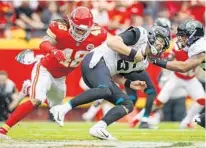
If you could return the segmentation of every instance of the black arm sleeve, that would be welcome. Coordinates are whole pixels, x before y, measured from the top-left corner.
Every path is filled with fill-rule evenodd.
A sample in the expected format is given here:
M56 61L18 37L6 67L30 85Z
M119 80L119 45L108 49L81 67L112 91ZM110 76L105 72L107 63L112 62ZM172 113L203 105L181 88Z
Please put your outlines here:
M131 27L129 28L125 31L124 32L119 34L119 35L123 40L125 45L126 44L128 46L129 46L133 45L137 43L140 37L140 30L137 28Z

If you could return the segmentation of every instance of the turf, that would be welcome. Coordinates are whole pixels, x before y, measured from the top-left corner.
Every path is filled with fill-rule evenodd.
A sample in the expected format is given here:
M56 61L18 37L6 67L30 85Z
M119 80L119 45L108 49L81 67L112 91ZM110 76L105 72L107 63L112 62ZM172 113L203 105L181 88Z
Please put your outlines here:
M154 142L152 141L159 142L178 142L181 146L181 142L184 142L184 144L190 144L190 142L205 142L205 130L200 127L196 129L187 129L183 130L179 129L179 123L161 123L158 129L154 130L150 130L134 128L134 129L129 128L127 124L120 123L116 123L107 128L110 133L117 138L122 141L149 141ZM11 129L8 134L12 139L28 141L33 140L43 140L47 141L60 140L96 140L93 138L88 135L89 128L95 123L75 122L66 122L64 127L58 127L55 123L51 122L21 122Z

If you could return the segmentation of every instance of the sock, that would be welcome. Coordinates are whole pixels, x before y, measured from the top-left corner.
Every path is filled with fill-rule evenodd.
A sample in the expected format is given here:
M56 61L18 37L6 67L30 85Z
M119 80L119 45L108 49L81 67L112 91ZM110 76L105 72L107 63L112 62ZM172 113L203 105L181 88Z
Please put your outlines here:
M7 131L17 123L25 117L35 109L35 106L31 103L30 99L29 101L25 102L18 106L10 116L2 127L3 128Z
M107 127L107 123L105 121L101 120L99 121L93 126L97 127L106 128Z
M71 110L73 109L71 108L73 108L71 104L71 100L66 103L62 105L60 105L62 110L66 113Z
M147 95L147 98L145 107L145 111L143 116L145 117L149 117L152 109L152 106L156 96L156 93L151 93Z
M197 102L194 102L189 109L186 116L183 121L183 122L187 123L191 123L193 120L194 116L198 114L203 108L203 106L198 104Z
M102 120L107 124L107 126L114 122L118 120L127 114L127 113L123 107L118 105L118 106L113 107L112 109L108 111L106 115L104 116Z

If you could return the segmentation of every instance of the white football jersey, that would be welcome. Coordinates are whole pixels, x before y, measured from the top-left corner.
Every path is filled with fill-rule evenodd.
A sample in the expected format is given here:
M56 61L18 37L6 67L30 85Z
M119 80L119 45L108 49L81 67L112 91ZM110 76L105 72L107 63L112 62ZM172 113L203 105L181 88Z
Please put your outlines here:
M202 52L205 52L206 50L206 38L204 37L201 38L194 43L189 47L186 47L185 50L188 54L189 57L193 57L191 56L196 55ZM200 63L200 67L204 69L205 69L205 63L204 61L201 65Z
M146 57L143 61L137 63L126 61L121 58L118 53L114 51L110 48L107 46L107 42L106 42L104 43L93 50L94 53L92 58L90 62L90 68L92 68L99 62L101 58L103 58L112 76L119 73L129 73L134 71L138 71L145 70L148 66L148 61ZM138 27L138 28L140 31L140 37L138 41L135 45L129 47L136 50L141 53L145 53L145 52L147 45L148 38L147 35L147 31L142 27Z

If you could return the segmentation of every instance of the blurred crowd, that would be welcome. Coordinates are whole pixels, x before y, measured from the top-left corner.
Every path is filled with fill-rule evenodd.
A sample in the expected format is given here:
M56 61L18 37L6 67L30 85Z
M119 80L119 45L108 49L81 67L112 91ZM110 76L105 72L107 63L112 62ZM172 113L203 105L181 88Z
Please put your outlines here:
M51 1L29 0L5 0L0 2L0 37L7 38L23 38L28 40L32 37L40 37L43 35L49 24L52 20L62 18L67 14L70 14L71 11L78 6L84 6L89 7L92 11L94 18L95 22L104 27L112 34L116 34L131 25L138 26L142 26L146 27L151 26L156 18L160 17L164 17L169 18L173 25L174 30L179 22L189 18L194 18L198 20L203 23L205 22L204 17L205 7L204 0L178 1L152 1L122 0L117 1L109 0L82 1L78 0L74 1Z

